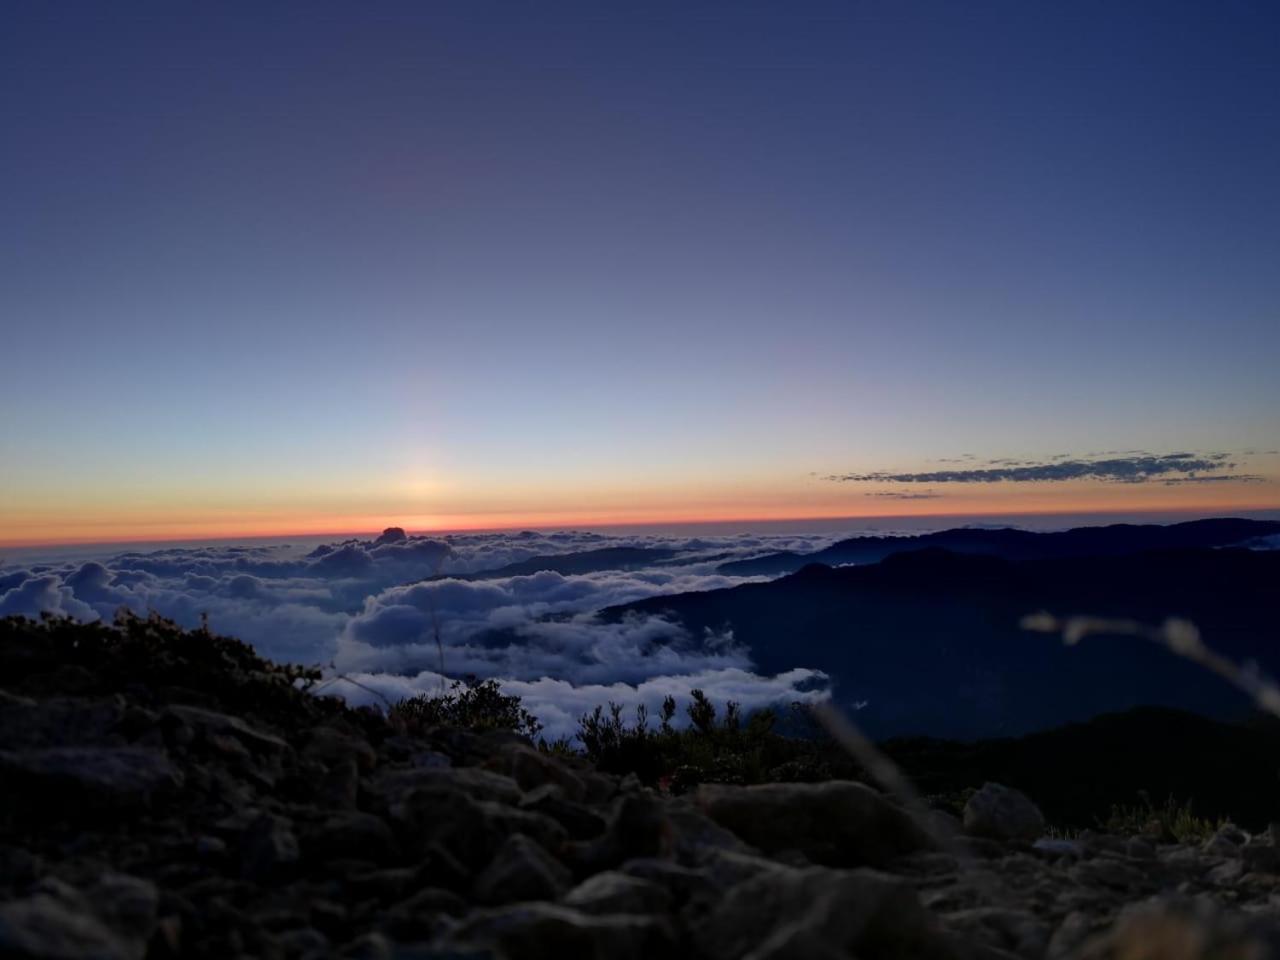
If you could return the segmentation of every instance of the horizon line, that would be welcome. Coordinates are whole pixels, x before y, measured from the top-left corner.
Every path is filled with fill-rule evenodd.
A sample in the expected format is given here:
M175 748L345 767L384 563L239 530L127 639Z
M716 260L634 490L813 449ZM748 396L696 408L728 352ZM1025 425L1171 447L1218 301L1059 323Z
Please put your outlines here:
M386 523L382 526L314 531L287 530L212 536L189 535L135 536L99 540L71 538L0 540L0 550L15 549L82 547L106 547L119 545L264 540L335 537L349 538L367 535L376 536L385 530L397 527L417 536L515 532L520 531L550 531L649 528L669 526L704 526L741 523L752 524L811 523L821 521L883 521L937 518L998 517L1144 516L1198 514L1220 518L1263 512L1280 512L1280 505L1247 505L1223 512L1221 507L1197 506L1139 509L1114 507L1089 510L940 511L893 514L818 514L776 517L769 516L631 521L567 521L562 525L538 523L499 525L464 525L429 528L411 528L398 523Z

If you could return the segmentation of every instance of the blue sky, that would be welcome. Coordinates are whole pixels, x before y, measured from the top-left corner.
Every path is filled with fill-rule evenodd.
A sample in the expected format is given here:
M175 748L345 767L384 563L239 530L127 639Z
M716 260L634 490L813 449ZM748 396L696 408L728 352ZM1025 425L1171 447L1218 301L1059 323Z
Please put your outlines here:
M1280 15L1272 4L806 3L502 4L468 3L130 5L9 3L0 16L0 305L7 361L0 384L0 541L359 528L416 517L422 526L594 520L845 515L907 508L825 475L923 471L941 457L1036 458L1110 451L1230 453L1256 481L1185 485L1082 483L937 491L937 511L1277 505L1280 321Z

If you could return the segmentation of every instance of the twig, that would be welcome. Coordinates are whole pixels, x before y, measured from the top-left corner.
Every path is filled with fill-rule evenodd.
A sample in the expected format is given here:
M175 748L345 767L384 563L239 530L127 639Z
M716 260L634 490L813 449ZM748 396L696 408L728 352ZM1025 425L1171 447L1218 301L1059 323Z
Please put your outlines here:
M1065 644L1075 645L1090 635L1114 635L1139 637L1161 645L1177 655L1201 665L1246 693L1260 708L1276 717L1280 717L1280 686L1262 674L1256 663L1238 664L1207 646L1203 641L1199 630L1192 622L1178 618L1168 618L1162 624L1154 626L1129 619L1110 619L1083 615L1060 618L1044 611L1021 618L1021 627L1026 630L1061 635Z

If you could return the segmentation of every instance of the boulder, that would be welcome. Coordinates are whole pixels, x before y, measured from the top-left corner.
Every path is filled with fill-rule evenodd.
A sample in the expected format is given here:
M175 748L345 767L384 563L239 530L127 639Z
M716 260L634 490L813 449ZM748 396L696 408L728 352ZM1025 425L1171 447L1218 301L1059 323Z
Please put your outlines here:
M114 931L132 943L147 944L156 928L158 907L160 898L156 887L151 881L128 874L110 872L102 874L87 892L87 900L92 904L97 915Z
M661 914L670 910L673 898L666 888L653 881L615 871L607 871L588 878L565 895L562 903L588 914Z
M360 859L382 864L392 861L396 857L397 849L391 829L383 819L368 813L349 811L332 816L305 834L303 848L308 858L323 861L343 859Z
M752 786L702 785L696 793L696 804L713 820L755 848L771 854L793 849L816 863L834 866L883 866L901 855L932 848L933 844L927 833L904 811L861 782L831 781L823 783L780 783Z
M239 743L251 754L267 757L278 757L291 749L283 739L255 728L240 718L208 709L186 705L170 705L161 717L161 724L171 729L175 738L183 741L193 734L200 735L217 744L219 738L230 738Z
M956 957L956 951L933 917L920 903L910 885L899 878L868 869L845 871L813 867L762 875L734 886L694 933L705 954L717 960L804 955L795 951L806 948L815 956L913 957L922 960Z
M591 839L602 834L607 829L607 822L600 813L581 803L575 803L565 799L561 788L554 784L547 784L528 791L520 801L519 808L548 816L562 826L570 839L578 841Z
M0 903L0 956L19 958L45 958L49 960L140 960L145 951L145 944L129 940L117 934L85 908L48 894L42 893L23 899Z
M525 791L551 784L558 786L569 801L576 802L583 799L587 789L582 779L560 761L522 743L507 745L489 765L513 779Z
M124 708L118 700L90 700L68 697L55 697L39 701L0 692L0 742L10 749L29 747L107 745L124 715Z
M183 784L183 775L162 752L146 748L65 746L15 751L0 751L0 774L10 798L44 808L74 808L83 814L140 812L158 799L172 795Z
M513 834L507 838L490 863L476 879L474 889L475 897L483 903L498 904L520 901L558 899L569 886L571 879L570 871L552 857L538 844L524 834Z
M1280 956L1280 932L1273 921L1228 914L1213 904L1203 900L1159 899L1127 908L1109 929L1089 939L1073 956L1073 960L1216 960L1220 958L1247 958L1259 960Z
M372 771L377 761L377 754L366 740L326 726L321 726L312 729L306 745L301 753L304 757L317 761L327 767L353 762L359 771L366 773Z
M1008 842L1033 842L1044 832L1045 820L1039 808L1022 792L1002 785L988 782L970 797L965 806L963 820L965 832L972 836Z
M580 960L649 960L652 956L671 955L676 943L672 928L666 919L625 915L592 916L565 906L535 902L473 912L454 929L442 945L446 947L480 946L497 947L505 956L527 960L563 960L570 957Z
M289 873L299 860L299 845L290 820L280 816L264 814L255 819L244 832L240 846L242 872L246 878L267 879Z
M460 792L477 800L486 800L506 804L517 804L523 794L519 785L509 777L490 771L472 767L466 768L415 767L389 770L379 774L373 781L373 789L392 804L415 790Z

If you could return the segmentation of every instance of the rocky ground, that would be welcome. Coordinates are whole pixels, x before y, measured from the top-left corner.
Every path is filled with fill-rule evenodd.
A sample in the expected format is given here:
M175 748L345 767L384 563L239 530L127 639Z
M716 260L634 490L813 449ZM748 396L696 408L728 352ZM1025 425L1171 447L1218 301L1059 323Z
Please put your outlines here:
M922 825L891 799L860 783L705 785L680 798L654 793L633 778L603 775L576 758L551 756L516 734L445 728L405 731L371 710L353 711L296 689L298 679L258 660L240 644L139 622L120 631L0 622L0 957L159 957L386 958L508 957L880 958L1280 958L1280 845L1272 832L1253 837L1228 826L1203 845L1177 845L1157 836L1048 838L1036 806L1018 793L991 784L970 799L963 822L939 813Z

